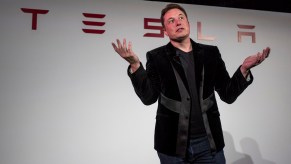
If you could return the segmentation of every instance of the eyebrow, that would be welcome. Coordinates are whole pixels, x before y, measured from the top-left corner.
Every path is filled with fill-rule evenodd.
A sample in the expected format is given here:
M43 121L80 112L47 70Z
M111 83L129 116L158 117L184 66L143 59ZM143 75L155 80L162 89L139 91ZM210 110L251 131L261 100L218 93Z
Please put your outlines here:
M181 13L177 16L187 16L185 14ZM171 17L166 20L174 19L174 17Z

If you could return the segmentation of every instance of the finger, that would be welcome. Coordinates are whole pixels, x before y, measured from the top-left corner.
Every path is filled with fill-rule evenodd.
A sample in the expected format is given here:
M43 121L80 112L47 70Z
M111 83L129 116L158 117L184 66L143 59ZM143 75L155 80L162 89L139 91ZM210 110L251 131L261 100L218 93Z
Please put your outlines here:
M116 47L115 43L111 42L113 43L111 43L115 51L117 51L117 45Z
M269 49L267 48L265 49L262 50L264 51L260 54L260 58L258 62L258 63L262 63L265 59L266 58L267 58L269 53Z
M121 43L119 39L115 40L117 41L118 48L121 48Z
M263 50L262 55L262 59L266 59L264 58L268 57L269 50L267 48Z
M262 58L265 59L268 55L268 50L266 48L263 53Z
M256 61L255 65L256 65L260 64L261 60L261 57L263 53L258 52L256 56Z
M123 47L126 52L127 50L126 39L123 39Z
M129 41L128 46L128 52L130 52L131 54L132 50L132 43L133 42Z
M259 51L256 56L256 60L259 61L260 59L260 57L261 53Z
M269 56L270 52L270 48L268 46L266 49L266 58Z

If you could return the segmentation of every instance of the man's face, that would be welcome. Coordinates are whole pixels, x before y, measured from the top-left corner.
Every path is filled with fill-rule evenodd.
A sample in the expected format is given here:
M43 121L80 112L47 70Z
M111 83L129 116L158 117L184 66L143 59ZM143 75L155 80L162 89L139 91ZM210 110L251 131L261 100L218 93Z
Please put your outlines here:
M175 41L180 42L184 40L189 37L190 31L190 26L188 20L186 16L181 10L177 9L170 9L164 16L164 32L169 38L171 40Z

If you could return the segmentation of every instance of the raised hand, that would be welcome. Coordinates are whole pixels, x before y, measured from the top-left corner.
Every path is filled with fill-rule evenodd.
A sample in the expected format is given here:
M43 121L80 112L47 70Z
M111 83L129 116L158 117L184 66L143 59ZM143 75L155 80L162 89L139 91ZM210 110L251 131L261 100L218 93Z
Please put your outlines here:
M245 59L241 67L241 71L244 76L247 74L250 69L260 64L269 56L270 52L270 48L268 47L266 47L262 52L258 52L258 53L248 57Z
M115 40L117 41L117 46L116 44L112 42L112 45L115 51L123 58L131 64L139 63L140 62L137 56L132 50L132 44L133 43L129 42L127 47L126 39L123 39L123 43L122 45L119 39Z
M132 50L132 44L133 43L129 42L127 47L126 39L123 39L123 41L122 45L119 39L117 39L117 46L116 44L112 42L112 45L115 51L124 59L131 65L131 71L134 72L138 69L140 65L140 61L138 57Z

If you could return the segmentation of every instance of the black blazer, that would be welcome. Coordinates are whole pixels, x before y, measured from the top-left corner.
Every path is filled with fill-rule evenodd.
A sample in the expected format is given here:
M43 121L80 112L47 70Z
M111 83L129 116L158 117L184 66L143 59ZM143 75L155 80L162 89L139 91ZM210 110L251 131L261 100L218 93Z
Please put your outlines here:
M158 100L158 106L156 118L155 135L155 149L159 152L170 155L185 157L186 153L186 147L189 140L188 136L189 126L180 124L181 120L185 123L188 124L189 115L184 114L191 109L178 109L186 111L181 112L170 109L160 100L164 97L175 102L183 102L174 71L175 68L188 92L189 92L187 81L184 71L179 58L176 54L176 50L170 42L168 44L147 52L146 71L142 64L138 70L132 74L130 72L128 67L128 74L131 80L136 93L145 105L150 105L154 103ZM226 69L225 64L217 47L209 45L201 44L191 41L194 53L195 69L199 99L201 108L203 115L204 123L210 145L213 152L221 150L224 146L223 134L220 119L220 115L216 101L214 91L217 92L221 100L227 103L233 103L242 92L246 89L248 85L252 83L253 77L250 72L250 79L248 82L242 75L239 67L231 78ZM185 129L187 130L181 133L181 129Z

